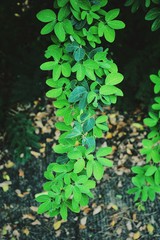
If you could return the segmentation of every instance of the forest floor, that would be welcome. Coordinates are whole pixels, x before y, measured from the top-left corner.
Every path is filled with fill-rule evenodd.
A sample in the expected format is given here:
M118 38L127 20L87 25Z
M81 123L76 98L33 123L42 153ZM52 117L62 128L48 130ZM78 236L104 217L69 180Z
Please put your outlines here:
M0 240L69 240L73 239L82 240L109 240L113 239L120 240L133 240L137 239L152 240L160 240L160 196L157 197L155 202L148 202L144 204L146 211L139 211L134 203L132 195L129 195L125 192L132 186L131 179L132 175L131 171L131 167L135 165L144 165L144 157L140 155L139 151L142 146L141 142L145 137L147 133L147 129L143 124L144 113L138 107L133 113L121 112L114 109L107 109L103 114L109 114L109 131L98 143L99 147L108 145L113 147L113 153L111 157L114 162L114 167L106 169L103 179L97 183L97 188L93 191L95 197L91 200L89 205L83 208L79 214L70 213L67 221L63 221L59 218L50 218L46 215L37 215L37 210L38 204L35 200L35 194L42 192L42 185L45 181L43 174L46 168L49 163L55 161L55 157L51 147L56 143L60 133L56 130L54 126L57 119L54 114L54 109L48 101L43 108L40 99L25 110L32 120L36 129L36 133L40 136L40 147L39 151L31 149L31 159L24 165L18 166L14 163L11 155L6 148L4 140L4 135L0 135L0 142L1 146L0 155Z

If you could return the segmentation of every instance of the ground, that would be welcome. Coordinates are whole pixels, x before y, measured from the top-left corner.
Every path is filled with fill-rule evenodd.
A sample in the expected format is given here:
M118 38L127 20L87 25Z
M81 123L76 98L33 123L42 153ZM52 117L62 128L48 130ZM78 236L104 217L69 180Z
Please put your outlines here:
M51 147L56 143L60 133L54 129L54 124L57 120L54 114L54 110L50 102L46 102L43 108L39 99L25 109L25 110L32 120L36 129L36 133L40 136L40 147L39 151L31 149L31 156L26 164L17 166L13 160L11 155L6 148L4 133L0 138L1 147L0 160L0 192L1 196L0 201L0 239L3 240L57 240L69 240L73 239L86 240L108 240L112 239L123 240L141 239L148 240L160 240L160 198L158 195L155 202L148 202L144 204L146 211L139 211L135 205L133 200L133 196L126 193L128 189L132 186L131 179L132 176L131 167L135 165L140 165L144 164L145 158L139 154L139 150L142 146L141 142L147 133L147 129L143 124L144 112L139 108L135 109L132 113L122 112L112 109L106 109L103 114L109 114L109 132L97 143L99 147L108 145L112 147L113 153L110 157L114 162L114 168L106 168L104 178L97 183L97 187L94 191L94 199L91 200L89 205L83 208L79 214L70 213L67 221L62 221L60 217L51 219L46 215L39 215L36 213L38 204L35 200L35 194L42 191L42 185L44 181L43 173L49 163L55 161L55 157Z

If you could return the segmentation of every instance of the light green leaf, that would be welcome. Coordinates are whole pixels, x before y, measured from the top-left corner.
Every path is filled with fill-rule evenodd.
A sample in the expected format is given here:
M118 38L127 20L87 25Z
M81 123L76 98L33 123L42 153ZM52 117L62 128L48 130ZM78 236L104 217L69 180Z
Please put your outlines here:
M75 173L79 173L83 170L85 166L85 162L83 158L79 159L74 165L74 171Z
M50 98L56 98L61 95L62 91L62 88L56 88L58 89L53 89L48 91L46 94L47 97Z
M96 155L98 159L98 157L106 156L112 153L112 148L110 147L103 147L105 148L101 148L97 151Z
M55 23L54 22L50 22L47 24L42 28L40 33L43 35L51 33L53 31Z
M38 214L41 214L48 211L51 207L51 200L50 199L40 205L38 208Z
M53 70L55 63L54 61L49 61L47 62L46 62L40 65L40 68L41 70L45 70L50 71L48 70Z
M145 176L151 176L157 171L157 167L155 166L149 166L145 174Z
M105 86L101 86L100 90L100 94L105 95L111 95L115 94L117 96L123 96L123 92L118 88L114 86L110 85L103 85Z
M67 62L68 63L64 63L60 66L62 66L62 72L63 76L68 77L70 77L71 73L71 65Z
M103 166L97 161L95 161L93 167L93 174L96 180L100 180L103 176L104 170Z
M39 21L44 22L49 22L57 20L56 19L56 15L53 10L49 9L43 9L45 10L41 10L39 13L38 12L36 16Z
M109 27L110 26L105 26L104 32L104 36L107 41L111 43L114 42L115 38L115 30Z
M106 22L110 21L114 19L119 15L120 11L120 9L112 9L114 10L110 10L110 11L106 13L105 18Z
M112 167L113 165L113 161L110 160L105 158L99 157L97 158L98 162L100 162L101 165L108 167Z
M60 214L63 220L66 220L67 219L68 211L67 213L67 208L65 203L62 203L60 210Z
M66 35L65 32L63 24L63 22L59 22L55 24L54 29L55 33L57 37L60 41L60 42L64 42L65 40Z
M122 21L118 20L115 20L107 22L108 26L112 28L112 29L116 29L116 30L125 28L125 25Z
M122 74L118 73L114 73L116 72L112 73L109 73L106 78L105 83L107 85L114 85L118 84L123 81L124 78Z

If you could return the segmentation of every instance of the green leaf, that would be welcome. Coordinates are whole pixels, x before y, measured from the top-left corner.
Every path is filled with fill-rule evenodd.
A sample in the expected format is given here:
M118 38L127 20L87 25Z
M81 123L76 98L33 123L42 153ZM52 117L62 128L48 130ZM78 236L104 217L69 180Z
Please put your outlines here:
M90 178L92 174L93 170L93 161L89 160L87 163L86 170L88 179L89 178Z
M53 68L55 64L55 62L53 61L49 61L47 62L46 62L40 65L40 69L43 70L48 70L46 71L53 70Z
M60 22L64 20L66 18L68 18L66 17L70 14L70 10L68 6L65 6L61 8L60 9L58 13L58 21Z
M85 93L87 93L86 89L82 86L79 86L75 88L71 93L68 100L72 103L77 102L82 98Z
M63 220L66 220L67 219L68 211L67 213L67 208L65 203L62 203L60 210L60 214Z
M149 166L149 167L146 172L145 175L146 176L151 176L157 171L157 167L155 166Z
M58 89L53 89L48 91L46 94L47 97L50 98L56 98L61 95L62 91L62 88L56 88Z
M144 172L144 169L140 166L135 166L131 168L132 172L139 174L142 174L143 176Z
M82 196L81 192L77 186L74 186L73 191L73 196L74 200L78 203L80 202Z
M60 42L64 42L65 40L66 35L65 32L63 24L63 22L59 22L55 24L54 29L56 35Z
M94 60L90 59L87 59L87 60L83 62L83 66L84 64L85 68L94 69L98 69L99 67L98 62L97 64Z
M75 173L79 173L83 170L85 166L85 162L83 158L79 159L74 165L74 171Z
M61 131L69 131L73 128L72 127L67 125L63 122L56 122L55 125L55 127Z
M105 83L107 85L114 85L118 84L122 82L124 78L122 74L118 73L109 73L106 78Z
M57 3L59 7L63 7L70 1L68 0L58 0Z
M40 33L43 35L51 33L53 31L55 23L54 22L50 22L47 24L42 28Z
M125 28L125 25L122 21L118 20L115 20L107 22L108 26L112 28L112 29L116 29L116 30Z
M65 189L65 198L68 199L71 195L73 191L73 186L72 185L68 185Z
M38 214L41 214L48 211L51 207L51 200L47 200L47 201L41 204L38 208Z
M148 187L146 186L144 186L142 190L142 194L141 199L143 202L146 202L148 198Z
M144 175L138 175L134 177L132 177L132 183L139 188L141 188L142 185L143 187L145 180Z
M73 159L77 159L82 158L82 154L81 151L78 150L78 149L74 149L68 153L68 158Z
M63 172L66 172L67 169L65 165L54 163L52 167L52 171L54 171L59 173Z
M113 161L110 160L105 158L99 157L97 158L98 162L100 162L101 165L108 167L112 167L113 165Z
M104 36L107 41L111 43L114 42L115 38L115 30L109 27L110 26L105 26L104 31Z
M71 148L72 150L72 147L63 145L61 144L54 146L53 148L55 152L60 154L67 153Z
M57 20L56 19L56 15L53 10L49 9L43 9L45 10L41 10L39 13L38 12L36 16L39 21L44 22L49 22Z
M158 120L159 119L145 118L144 120L144 124L150 127L153 127L157 124Z
M103 147L105 148L101 148L97 151L96 156L99 157L106 156L112 153L112 148L110 147Z
M155 199L155 193L154 188L153 190L151 186L148 190L148 196L151 201L154 201Z
M123 92L118 88L114 86L110 85L104 85L102 86L101 86L100 90L100 94L105 95L111 95L115 94L117 96L123 96Z
M89 200L88 196L87 196L83 194L82 195L80 202L80 205L83 207L88 205L89 201Z
M152 10L151 8L147 14L146 13L145 20L153 20L157 18L159 15L160 17L160 12L159 8L152 8Z
M110 10L110 11L106 13L105 18L106 22L110 21L114 19L119 15L120 11L120 9L112 9L114 10Z
M62 72L63 76L68 77L70 77L71 73L71 65L68 63L64 63L60 66L62 66Z
M84 59L85 54L85 50L81 47L79 47L79 48L75 50L73 55L75 60L78 62L82 60L83 59Z
M159 185L160 183L160 169L157 169L156 173L155 171L154 180L156 185Z
M86 120L83 126L83 129L84 133L88 132L93 129L93 128L95 124L95 119L93 118L89 118L91 119Z
M96 124L103 123L107 121L108 119L108 117L104 115L99 117L96 119Z
M95 161L93 167L93 174L96 180L100 180L103 176L104 170L103 166L97 161Z
M151 27L151 30L154 31L158 30L160 27L160 15L159 13L159 18L156 19L153 23Z
M50 197L48 195L44 194L37 196L36 199L37 202L47 202L45 201L50 200Z

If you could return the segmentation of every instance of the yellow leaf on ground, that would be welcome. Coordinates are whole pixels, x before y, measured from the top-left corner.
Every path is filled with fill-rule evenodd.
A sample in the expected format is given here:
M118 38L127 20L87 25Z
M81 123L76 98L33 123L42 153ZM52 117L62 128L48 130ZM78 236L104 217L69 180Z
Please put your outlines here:
M154 228L151 224L147 224L147 229L150 235L151 234L152 236L154 229Z
M133 238L134 240L139 239L141 235L139 231L135 233L134 232Z
M9 162L8 160L6 164L5 162L5 167L8 168L12 168L15 164L13 162L9 160Z
M95 215L101 212L102 211L102 207L100 206L99 206L95 208L93 212L93 215Z
M0 188L1 186L4 192L8 191L9 187L10 184L11 186L11 181L6 181L2 183L0 183Z
M63 221L61 220L59 221L58 221L53 224L54 230L58 230L60 228Z
M41 225L41 222L39 220L36 220L30 224L34 225Z
M41 154L40 153L35 151L31 151L31 154L36 158L40 157Z
M29 234L30 233L28 228L24 228L22 231L27 237Z
M79 229L81 229L81 230L86 228L86 226L82 224L79 224Z

